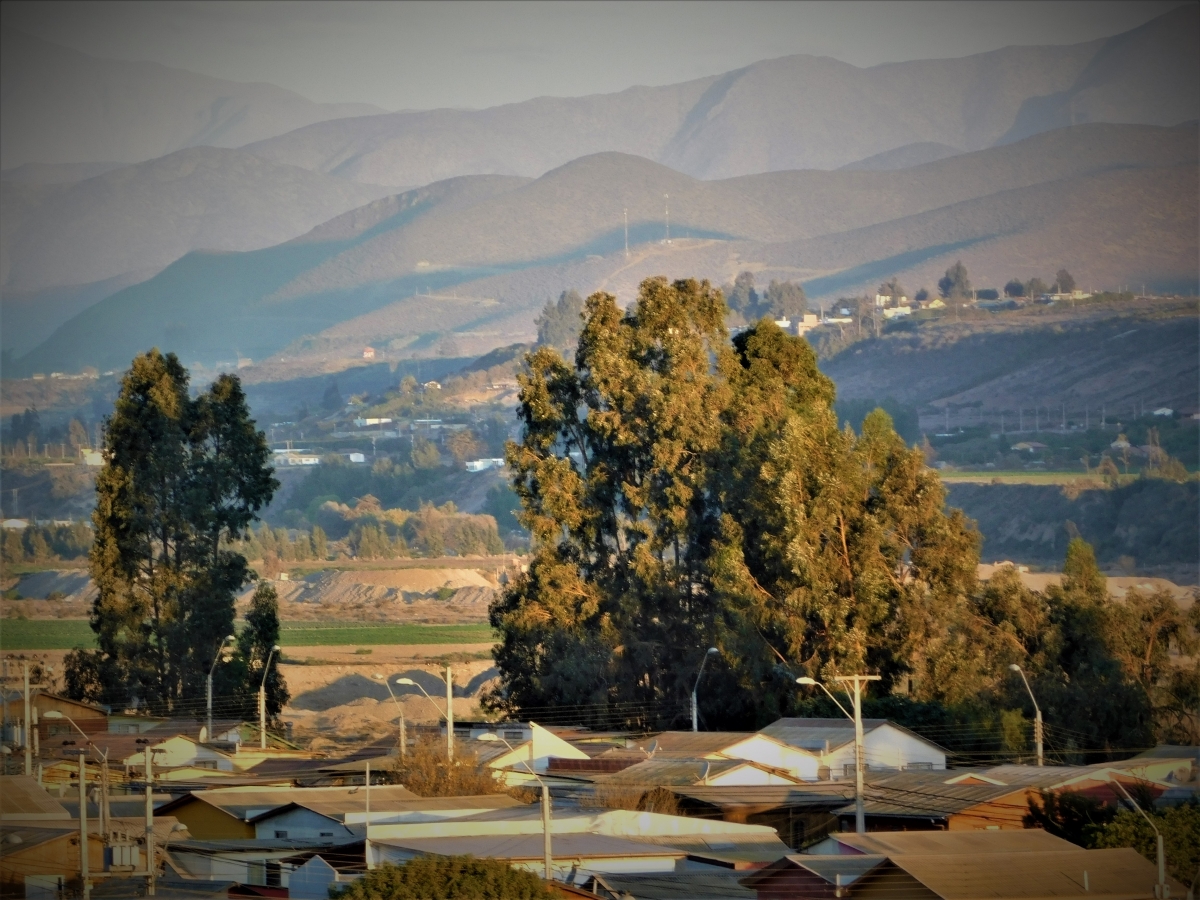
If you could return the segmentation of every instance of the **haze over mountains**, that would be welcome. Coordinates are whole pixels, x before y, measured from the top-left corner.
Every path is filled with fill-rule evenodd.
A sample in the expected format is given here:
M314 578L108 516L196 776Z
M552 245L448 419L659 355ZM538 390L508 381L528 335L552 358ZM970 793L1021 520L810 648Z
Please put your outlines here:
M703 182L639 157L612 153L582 157L533 181L493 175L453 179L366 206L283 245L243 254L192 253L144 283L125 289L80 314L30 355L28 364L53 369L75 358L109 369L144 345L172 346L188 360L228 359L236 350L260 358L353 317L391 306L398 328L376 336L397 341L397 350L453 332L473 332L515 314L517 336L527 335L536 311L558 285L631 289L637 279L656 273L728 279L741 267L804 280L815 298L852 289L897 272L904 277L945 254L995 244L1021 247L1021 254L1000 251L993 278L1025 265L1040 273L1064 264L1084 277L1146 266L1146 252L1159 273L1182 280L1195 275L1197 128L1093 125L1078 126L900 171L790 171ZM435 302L413 295L450 287L471 300ZM660 198L671 197L673 242L666 245ZM622 209L629 212L632 259L624 257ZM1130 240L1097 242L1113 224ZM504 343L513 333L498 329L492 343ZM546 288L532 287L540 275L550 278Z
M564 287L628 291L646 274L700 275L723 281L742 268L804 281L811 297L826 298L858 290L890 274L930 287L955 254L966 254L977 286L1069 268L1084 286L1140 281L1176 290L1196 282L1196 128L1178 125L1200 119L1200 8L1192 4L1110 39L1069 46L1014 47L975 56L858 68L826 57L790 56L688 83L579 98L541 98L491 109L378 114L358 105L316 104L270 85L239 85L150 64L98 60L6 30L3 37L3 224L0 239L4 348L20 359L17 371L123 366L133 353L155 343L202 362L281 352L300 353L370 339L400 353L424 353L449 333L471 348L528 336L536 309ZM450 289L441 307L413 299L413 293ZM625 259L622 210L628 209L632 254ZM665 245L664 195L669 194L672 243Z

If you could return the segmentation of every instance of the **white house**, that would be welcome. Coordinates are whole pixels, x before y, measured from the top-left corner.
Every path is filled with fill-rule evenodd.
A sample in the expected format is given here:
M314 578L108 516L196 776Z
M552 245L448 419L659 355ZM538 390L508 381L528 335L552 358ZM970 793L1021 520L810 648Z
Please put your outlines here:
M766 734L751 732L684 732L665 732L637 742L627 742L627 748L635 748L648 753L653 751L658 759L664 753L677 757L683 754L695 759L718 760L744 760L772 768L784 770L798 780L817 780L821 761L812 751L792 746Z
M788 745L813 752L820 760L819 779L854 777L855 754L854 723L847 718L782 718L759 731ZM946 765L946 753L944 749L901 726L884 719L863 719L865 764L871 771L944 770Z
M545 773L549 767L551 758L588 759L586 753L544 728L533 723L502 723L494 726L476 725L470 727L470 748L487 767L499 773L510 786L536 783L528 768L539 774ZM480 737L489 733L494 734L501 740L479 741Z
M487 470L493 468L502 468L505 464L504 458L483 458L475 460L468 461L464 464L467 472L478 472Z
M236 769L231 755L213 748L185 735L175 735L151 746L153 767L166 769L177 768L186 766L195 768L230 772ZM132 769L141 769L144 765L144 751L139 751L122 760L124 765Z

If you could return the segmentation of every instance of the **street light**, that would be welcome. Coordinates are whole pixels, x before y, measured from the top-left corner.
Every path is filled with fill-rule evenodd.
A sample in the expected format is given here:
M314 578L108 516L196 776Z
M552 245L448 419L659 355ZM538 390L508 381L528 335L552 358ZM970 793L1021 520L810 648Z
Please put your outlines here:
M236 640L235 635L231 635L225 637L219 646L207 676L206 693L207 725L206 737L209 741L213 741L213 716L212 711L213 675L217 662L221 660L221 655L227 643Z
M692 732L698 732L698 714L697 693L699 684L702 677L706 662L709 656L717 655L720 651L715 647L710 647L703 657L691 695Z
M1156 834L1157 852L1158 882L1155 889L1155 899L1160 900L1169 900L1169 888L1166 882L1164 845L1161 833L1153 821L1130 796L1120 781L1114 779L1110 782L1117 787L1137 812L1143 816Z
M373 677L383 681L393 702L398 710L399 716L399 751L402 758L406 756L406 735L405 720L403 708L399 703L386 677L376 672ZM405 680L399 679L396 684L401 684Z
M525 760L525 765L528 771L537 781L541 787L541 810L543 833L544 871L544 879L548 882L552 880L551 814L550 797L547 785L537 774L531 762ZM479 736L477 740L485 742L503 742L511 751L515 752L515 748L506 740L495 733L489 732ZM531 740L530 745L530 752L532 757L533 748Z
M853 720L855 727L856 810L856 833L865 834L865 813L863 791L864 744L861 711L861 694L863 685L868 682L881 680L881 676L861 675L852 676L835 676L835 681L852 683L854 688L852 696L847 688L843 688L853 699L854 714L852 716L829 691L824 684L809 677L803 676L796 679L797 684L809 686L819 686L848 718Z
M1043 727L1042 714L1023 670L1019 664L1013 663L1008 667L1012 671L1020 674L1035 709L1034 734L1038 767L1043 766Z
M444 682L446 686L446 710L445 714L447 733L447 761L453 760L453 741L454 735L453 712L453 699L452 690L453 678L451 666L447 666ZM420 684L409 678L401 678L396 681L396 685L416 686L437 711L439 716L442 717L442 712L430 696Z
M281 650L280 645L274 645L271 650L264 666L264 672L262 682L260 686L259 697L260 749L266 749L266 708L265 685L271 660L276 652Z

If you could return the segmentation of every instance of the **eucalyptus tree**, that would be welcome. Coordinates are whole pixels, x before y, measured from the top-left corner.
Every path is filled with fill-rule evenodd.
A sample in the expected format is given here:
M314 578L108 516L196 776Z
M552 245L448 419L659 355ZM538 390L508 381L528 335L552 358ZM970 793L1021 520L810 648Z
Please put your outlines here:
M88 664L100 676L106 700L124 704L133 695L161 711L173 710L181 700L202 695L203 678L223 637L233 629L235 594L252 579L245 558L227 548L230 541L240 537L279 485L272 475L265 436L255 428L237 377L225 374L194 399L189 394L189 374L174 355L153 350L135 359L123 379L113 413L106 422L104 465L97 479L97 500L93 518L95 538L88 565L99 592L91 613L91 625L97 636L98 658Z
M522 442L509 444L507 457L533 549L530 565L491 608L502 686L491 702L511 710L569 704L599 720L661 726L684 708L696 667L708 646L722 649L722 660L706 681L712 719L731 724L765 720L795 704L794 677L873 669L929 698L967 690L978 681L980 650L971 638L967 598L973 589L979 538L961 515L942 512L943 492L918 451L906 449L882 411L869 416L861 436L837 429L833 384L818 371L812 348L765 319L729 342L723 296L704 281L643 281L637 301L623 312L610 294L590 296L573 366L550 347L534 350L521 381Z

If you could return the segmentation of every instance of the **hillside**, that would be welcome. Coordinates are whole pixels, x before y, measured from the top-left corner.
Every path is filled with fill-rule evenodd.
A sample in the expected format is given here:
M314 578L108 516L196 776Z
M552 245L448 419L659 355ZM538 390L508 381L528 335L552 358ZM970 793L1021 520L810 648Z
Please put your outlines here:
M192 146L236 147L328 119L379 113L380 109L366 104L318 104L274 85L237 83L151 63L99 59L7 27L0 34L0 102L4 109L4 127L0 135L0 167L7 170L28 163L137 163Z
M358 316L390 309L400 330L352 333L355 340L398 340L396 349L428 355L440 335L491 329L505 344L524 338L537 308L565 286L628 292L641 278L656 274L703 276L722 282L743 268L804 281L811 297L835 296L896 272L921 274L967 248L988 261L988 277L1052 271L1065 264L1082 280L1182 279L1195 269L1196 128L1094 125L1063 129L997 148L955 156L900 171L783 172L702 182L642 158L603 153L574 161L532 181L494 176L450 180L351 212L288 243L247 254L192 253L146 282L116 293L67 324L20 364L30 368L57 368L92 361L103 369L122 365L135 351L155 344L179 350L186 360L230 359L235 334L239 351L260 358ZM670 194L672 243L663 243L662 195ZM622 208L629 210L631 257L623 255ZM300 355L321 343L309 341L288 351ZM434 304L415 295L432 293L444 298Z
M1105 568L1129 567L1143 574L1160 574L1182 584L1196 584L1200 557L1200 494L1196 481L1186 484L1144 479L1116 490L1085 490L1072 499L1056 486L955 484L948 487L947 506L960 508L977 522L984 539L981 558L986 562L1006 559L1053 569L1060 569L1073 529L1095 547L1098 561Z
M20 354L28 351L79 310L129 284L141 281L192 250L248 250L275 245L298 235L340 213L388 193L388 189L350 182L298 168L273 164L244 151L201 147L182 150L146 163L118 168L79 182L54 184L0 181L0 199L6 211L0 238L0 289L5 299L4 347Z
M406 185L426 183L459 174L490 173L537 176L580 156L609 150L642 156L698 178L715 179L790 169L834 169L910 145L935 143L972 151L1071 124L1101 121L1171 126L1200 117L1195 47L1200 27L1197 7L1189 4L1121 36L1072 46L1014 47L956 59L916 61L860 68L827 57L793 56L765 61L715 77L664 87L637 87L615 94L566 99L545 97L485 110L438 110L323 122L248 146L249 150L276 161L372 183Z
M1060 310L1001 316L981 313L959 323L947 318L857 343L822 363L822 368L837 384L840 397L870 399L888 397L918 407L982 410L994 420L999 411L1008 411L1010 424L1019 408L1048 407L1057 411L1064 403L1071 418L1082 419L1087 406L1096 420L1104 407L1114 416L1126 414L1134 404L1196 410L1200 405L1200 323L1195 300L1111 303L1096 309Z

